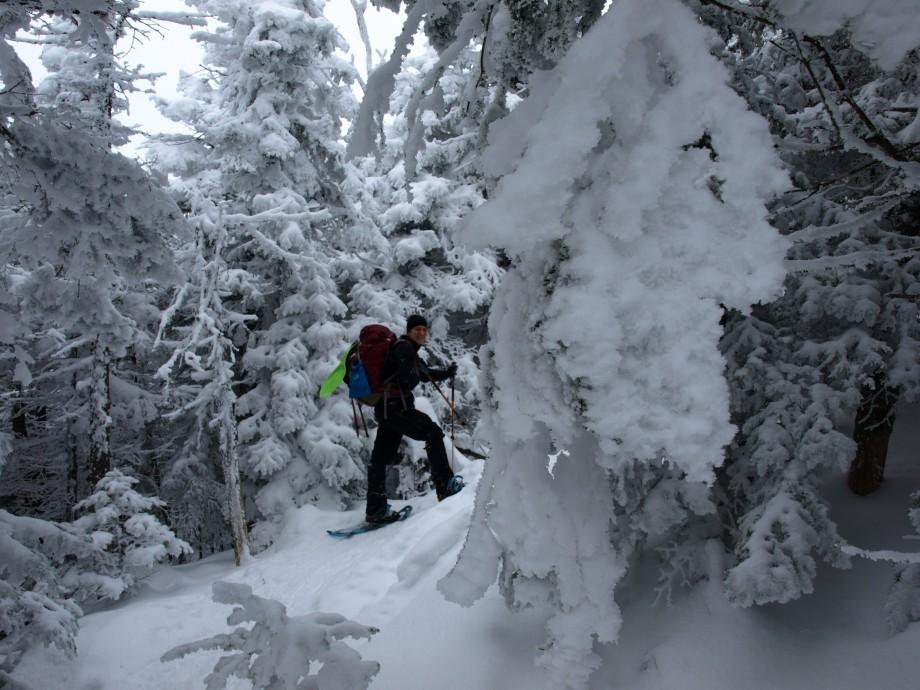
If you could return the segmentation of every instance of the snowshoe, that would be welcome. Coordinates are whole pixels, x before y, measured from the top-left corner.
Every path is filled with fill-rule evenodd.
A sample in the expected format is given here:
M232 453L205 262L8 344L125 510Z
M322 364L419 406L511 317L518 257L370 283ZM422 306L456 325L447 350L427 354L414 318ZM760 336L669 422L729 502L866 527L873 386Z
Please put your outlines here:
M379 529L395 522L402 521L409 517L412 511L412 506L408 505L396 511L389 510L379 521L373 522L366 520L359 524L349 528L345 528L337 530L327 530L327 534L333 537L340 538L349 538L361 534Z

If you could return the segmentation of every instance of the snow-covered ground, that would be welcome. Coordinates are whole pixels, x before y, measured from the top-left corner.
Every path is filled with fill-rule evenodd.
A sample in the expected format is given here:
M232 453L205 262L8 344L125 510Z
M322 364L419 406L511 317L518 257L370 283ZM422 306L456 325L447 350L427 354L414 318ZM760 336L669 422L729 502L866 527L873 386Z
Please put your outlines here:
M221 579L249 584L257 595L283 601L292 617L320 610L334 612L381 630L371 640L351 643L365 658L382 663L371 687L377 690L485 690L545 688L543 675L531 662L543 639L543 617L538 611L508 612L496 587L469 610L444 601L435 584L451 568L463 541L482 464L464 462L461 470L472 487L438 505L432 495L411 500L415 512L406 522L345 541L331 539L324 531L360 520L360 511L333 514L309 506L294 512L278 544L237 570L227 554L189 565L161 569L145 581L141 594L122 605L82 618L78 658L70 663L52 650L36 650L24 661L15 675L43 690L198 690L218 655L205 651L164 665L158 658L173 646L225 631L229 607L211 602L211 583ZM857 560L849 571L821 570L814 594L787 605L741 610L730 607L718 592L705 587L679 596L671 607L652 604L655 572L650 563L634 569L621 594L625 622L619 643L601 650L606 664L593 678L592 688L642 690L799 690L917 689L920 670L920 624L892 638L886 632L882 601L892 572L883 564ZM888 541L884 535L911 533L906 514L908 494L920 486L917 439L906 420L895 433L887 479L881 490L864 499L849 495L842 477L829 478L827 488L842 535L860 547L916 550L916 541ZM249 685L236 680L227 687L237 690Z

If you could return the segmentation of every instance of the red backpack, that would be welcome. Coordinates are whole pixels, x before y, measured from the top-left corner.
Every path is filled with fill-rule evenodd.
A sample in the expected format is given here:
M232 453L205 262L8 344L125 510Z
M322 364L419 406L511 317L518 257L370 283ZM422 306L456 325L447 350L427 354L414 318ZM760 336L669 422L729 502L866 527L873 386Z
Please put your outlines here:
M384 375L385 363L392 347L397 342L397 336L385 325L373 324L361 328L358 341L350 348L346 357L346 380L349 386L349 397L366 405L373 406L382 398L385 386Z

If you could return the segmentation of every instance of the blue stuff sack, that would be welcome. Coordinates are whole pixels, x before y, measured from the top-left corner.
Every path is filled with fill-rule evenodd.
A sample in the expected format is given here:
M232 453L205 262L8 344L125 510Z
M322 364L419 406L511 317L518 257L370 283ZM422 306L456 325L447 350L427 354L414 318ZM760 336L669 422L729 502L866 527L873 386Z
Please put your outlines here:
M348 387L349 385L349 397L355 399L370 396L372 391L363 363L359 360L349 368Z

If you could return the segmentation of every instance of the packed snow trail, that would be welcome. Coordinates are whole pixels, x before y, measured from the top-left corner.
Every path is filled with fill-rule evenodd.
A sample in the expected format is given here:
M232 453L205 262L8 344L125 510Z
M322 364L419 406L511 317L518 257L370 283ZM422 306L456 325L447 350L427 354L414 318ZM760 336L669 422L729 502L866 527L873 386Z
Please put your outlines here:
M231 608L211 601L211 585L218 580L247 583L258 596L280 600L292 616L318 611L334 612L381 630L371 641L349 641L366 659L380 661L383 667L371 685L374 689L502 687L507 660L515 658L526 668L517 675L531 687L539 687L539 672L529 664L535 648L541 641L542 619L533 614L511 617L497 593L475 609L462 609L443 600L434 585L452 566L465 536L482 464L458 459L455 463L469 485L461 492L438 504L433 493L407 501L393 501L394 508L412 504L412 519L346 540L332 539L325 532L355 523L363 516L363 504L348 512L327 512L308 505L288 514L286 527L273 547L235 569L231 554L222 554L188 565L163 568L144 580L140 593L126 603L82 617L78 641L79 657L71 663L53 650L35 650L22 664L15 675L42 690L199 690L219 655L204 651L164 665L159 656L176 645L230 630L226 620ZM473 648L481 664L461 677L445 677L444 666L461 647L465 656ZM234 678L227 687L231 690L249 689L249 684Z

